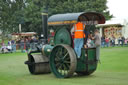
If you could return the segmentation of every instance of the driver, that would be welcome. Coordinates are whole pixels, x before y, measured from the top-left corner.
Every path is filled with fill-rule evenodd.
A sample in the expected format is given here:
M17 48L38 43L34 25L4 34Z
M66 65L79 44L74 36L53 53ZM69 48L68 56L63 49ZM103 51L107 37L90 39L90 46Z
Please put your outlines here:
M84 31L85 27L84 23L80 22L80 21L79 19L77 23L73 25L71 32L72 33L74 33L74 48L77 55L78 60L79 59L81 55L81 48L83 47L85 35Z

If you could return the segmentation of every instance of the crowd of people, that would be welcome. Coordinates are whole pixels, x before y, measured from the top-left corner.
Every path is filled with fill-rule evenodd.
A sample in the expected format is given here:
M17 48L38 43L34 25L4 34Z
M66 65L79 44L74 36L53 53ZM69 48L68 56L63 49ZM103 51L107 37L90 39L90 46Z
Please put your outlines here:
M128 38L121 37L117 38L116 38L113 36L110 38L102 36L101 39L101 47L108 47L113 46L111 47L118 46L127 46L128 44Z
M36 37L22 37L22 38L17 40L13 39L11 40L10 38L6 44L4 40L2 40L1 44L0 42L1 46L0 51L2 53L12 53L16 52L16 49L20 49L22 53L23 52L27 52L31 49L34 49L36 44L37 44L38 40Z
M16 44L15 40L8 39L10 40L6 43L5 44L4 40L2 40L1 45L0 51L3 53L12 52L10 53L15 52L16 52Z
M28 52L30 48L31 49L35 49L35 45L37 45L38 41L39 40L35 37L24 37L26 38L22 38L19 40L21 52Z

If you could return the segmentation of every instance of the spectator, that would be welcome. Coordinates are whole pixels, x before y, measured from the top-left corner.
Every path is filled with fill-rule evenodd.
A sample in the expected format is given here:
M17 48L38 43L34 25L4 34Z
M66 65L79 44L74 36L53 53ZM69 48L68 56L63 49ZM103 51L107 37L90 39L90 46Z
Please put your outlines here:
M101 47L105 47L105 37L103 35L101 38Z
M92 36L92 40L93 38L95 42L94 41L96 48L96 60L99 61L100 61L100 51L101 39L100 35L99 30L98 31L96 28L95 33L94 39Z
M1 45L1 47L5 46L4 40L2 40Z
M123 46L125 39L124 37L121 37L121 46Z
M24 41L23 37L20 41L20 46L21 52L24 52Z
M109 38L107 37L106 36L105 41L106 47L109 47Z
M112 47L116 46L115 45L115 38L116 37L112 36L111 43L112 43Z
M125 39L124 44L125 42L125 47L127 44L127 39Z
M27 37L25 41L26 41L26 52L28 52L30 48L30 42Z
M125 44L126 47L128 43L128 38L126 38L124 42Z
M29 38L30 42L30 49L32 49L33 43L33 39L31 38L33 37Z
M12 52L12 44L10 39L9 39L7 48L9 52Z
M118 39L118 46L120 46L121 38L120 36Z
M34 45L33 36L30 40L30 48L33 49L34 49Z
M115 38L115 43L116 47L118 44L118 40L119 39Z
M2 40L1 47L1 49L0 49L2 53L5 53L6 47L4 41L5 40Z
M91 40L91 35L89 33L87 41L87 46L88 48L92 48L96 46L95 45L92 39Z
M38 39L36 37L32 37L32 39L30 41L30 46L31 50L36 50L37 45L38 43Z
M127 46L128 44L128 37L127 39Z
M16 52L16 41L15 40L11 40L12 50L12 52Z
M128 43L128 37L127 39L127 45Z

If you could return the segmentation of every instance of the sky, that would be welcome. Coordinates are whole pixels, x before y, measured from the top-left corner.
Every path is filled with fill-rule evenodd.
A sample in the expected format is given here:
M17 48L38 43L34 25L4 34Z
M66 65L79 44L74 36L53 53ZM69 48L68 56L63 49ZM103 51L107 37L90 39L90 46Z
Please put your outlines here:
M111 15L112 13L114 17L118 19L128 19L128 0L106 0L108 1L107 5L109 9L108 9L110 12Z

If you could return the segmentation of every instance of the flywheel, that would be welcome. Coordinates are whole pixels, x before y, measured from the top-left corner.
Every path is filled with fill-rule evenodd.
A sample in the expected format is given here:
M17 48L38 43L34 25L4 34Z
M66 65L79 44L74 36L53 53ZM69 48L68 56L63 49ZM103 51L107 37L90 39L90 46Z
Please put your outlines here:
M66 44L71 46L72 44L72 39L69 31L67 30L69 29L63 28L59 29L58 29L55 34L54 39L54 43L55 45L62 44Z

